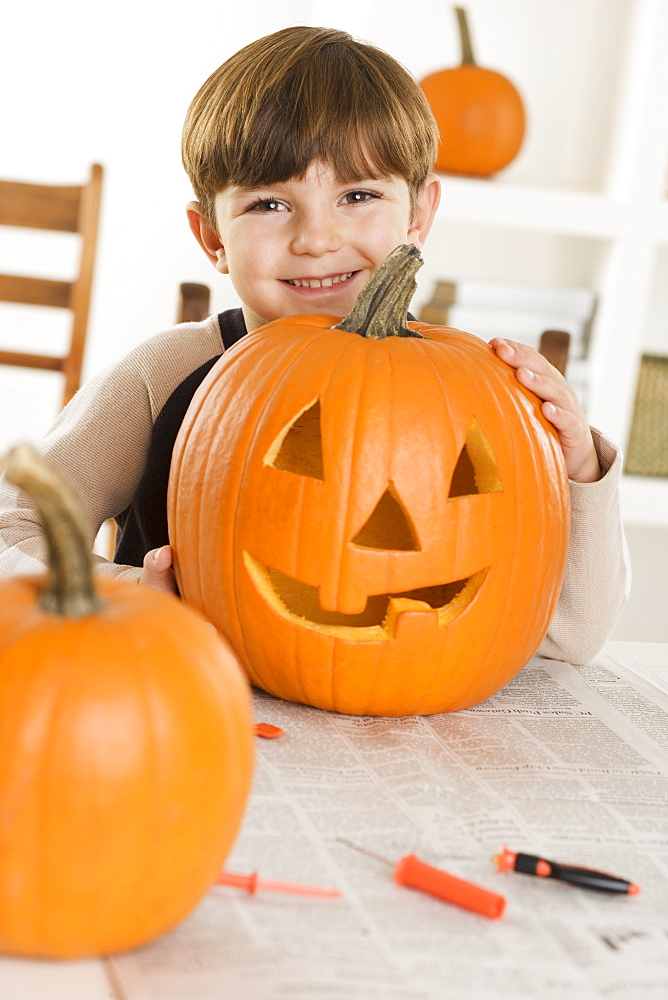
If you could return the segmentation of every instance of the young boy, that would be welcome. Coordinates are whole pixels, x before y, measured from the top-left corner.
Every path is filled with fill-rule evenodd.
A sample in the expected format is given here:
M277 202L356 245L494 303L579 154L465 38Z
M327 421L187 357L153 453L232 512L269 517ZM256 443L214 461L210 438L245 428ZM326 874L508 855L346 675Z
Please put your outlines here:
M218 272L230 275L242 308L164 332L136 348L128 358L81 389L40 447L71 479L84 499L95 530L111 516L122 526L114 565L99 559L98 572L129 578L161 589L175 589L167 532L165 502L171 447L194 390L220 354L242 336L269 321L296 313L346 315L375 268L400 243L422 244L429 232L439 200L439 181L432 171L439 136L423 93L407 72L386 53L336 30L293 26L251 43L222 65L204 84L191 105L184 128L183 156L197 199L187 207L191 231ZM622 458L602 436L590 431L575 393L553 367L529 347L498 340L492 344L500 358L515 369L518 380L544 400L543 411L558 431L571 484L572 530L567 572L557 611L539 653L581 663L594 656L607 637L625 600L628 572L617 494ZM0 484L0 574L41 571L45 557L40 528L31 505L4 482Z

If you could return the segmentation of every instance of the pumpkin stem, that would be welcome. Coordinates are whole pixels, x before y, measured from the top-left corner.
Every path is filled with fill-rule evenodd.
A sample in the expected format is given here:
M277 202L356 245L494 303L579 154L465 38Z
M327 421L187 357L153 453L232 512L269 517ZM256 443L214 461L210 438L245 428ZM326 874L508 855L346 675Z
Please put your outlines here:
M466 12L464 8L460 7L455 7L459 30L462 54L461 65L475 65L471 39Z
M92 613L103 604L97 594L93 578L92 539L82 505L73 488L54 466L27 444L19 444L10 450L4 461L0 461L0 471L4 471L6 479L24 491L33 502L42 520L47 542L49 571L46 583L37 604L42 610L69 617L78 618Z
M407 324L408 308L416 288L415 275L423 263L419 249L413 245L403 245L396 248L378 267L359 295L349 315L332 328L359 334L368 339L381 339L390 336L421 338L421 334L409 328Z

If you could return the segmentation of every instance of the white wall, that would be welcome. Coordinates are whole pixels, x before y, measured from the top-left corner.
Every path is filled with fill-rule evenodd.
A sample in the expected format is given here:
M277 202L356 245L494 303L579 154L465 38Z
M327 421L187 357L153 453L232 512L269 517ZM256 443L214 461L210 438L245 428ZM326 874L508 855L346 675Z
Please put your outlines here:
M628 601L610 638L617 640L641 640L649 642L668 642L668 618L666 614L668 589L668 529L633 525L625 528L632 568L632 586Z
M31 4L10 3L3 11L0 89L3 104L0 176L47 182L79 182L93 160L103 163L106 173L97 273L85 365L86 378L125 354L134 344L173 322L179 282L187 280L211 282L216 310L237 304L233 289L210 266L189 233L183 208L192 193L180 162L180 131L187 106L204 79L237 48L258 36L290 24L309 23L342 27L387 49L418 77L459 61L455 16L450 5L439 0L341 0L336 4L303 0L257 0L245 5L223 0L194 0L177 6L145 0L125 0L103 7L84 0L36 0ZM611 141L610 94L616 86L616 61L631 4L628 0L469 0L467 5L478 62L510 75L525 97L529 126L524 149L500 180L516 180L594 189L603 185L607 145ZM36 438L47 428L59 407L60 379L56 375L4 369L0 374L0 448L18 438ZM577 282L593 279L596 256L554 254L551 241L514 240L513 256L523 262L527 279ZM436 236L426 249L427 262L420 297L428 297L430 274L451 275L454 269L485 272L485 259L472 255L464 232L455 241ZM0 269L11 270L18 260L30 262L36 274L55 260L65 274L73 254L55 236L44 259L38 258L32 244L11 242L0 233ZM11 347L24 333L27 310L18 307L0 316L0 342ZM45 331L47 321L40 312L39 327ZM47 346L43 334L32 346Z

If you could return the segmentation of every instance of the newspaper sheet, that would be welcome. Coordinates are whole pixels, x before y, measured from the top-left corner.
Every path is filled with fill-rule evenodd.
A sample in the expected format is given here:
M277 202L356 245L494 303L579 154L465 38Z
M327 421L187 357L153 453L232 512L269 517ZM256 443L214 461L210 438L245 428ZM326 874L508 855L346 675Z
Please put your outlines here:
M256 776L244 823L225 867L231 871L339 887L341 899L316 899L215 887L177 929L146 947L108 963L115 990L125 1000L400 1000L565 1000L665 1000L668 987L668 694L606 655L581 668L537 658L494 697L469 710L449 715L398 719L339 716L256 693L255 720L276 724L286 731L279 739L257 742ZM506 896L504 917L494 921L393 883L391 868L344 845L341 837L394 862L407 853ZM615 873L642 886L640 895L613 896L496 868L494 857L506 843L513 850Z

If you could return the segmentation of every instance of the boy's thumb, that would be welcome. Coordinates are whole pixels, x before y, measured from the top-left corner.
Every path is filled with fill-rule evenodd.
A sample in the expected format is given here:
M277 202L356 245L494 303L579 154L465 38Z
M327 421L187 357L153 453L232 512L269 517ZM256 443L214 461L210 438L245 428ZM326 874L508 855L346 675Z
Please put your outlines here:
M144 558L141 582L155 589L167 591L173 593L177 592L177 589L172 568L172 551L169 545L148 551Z

